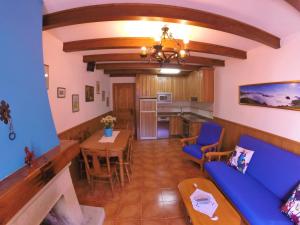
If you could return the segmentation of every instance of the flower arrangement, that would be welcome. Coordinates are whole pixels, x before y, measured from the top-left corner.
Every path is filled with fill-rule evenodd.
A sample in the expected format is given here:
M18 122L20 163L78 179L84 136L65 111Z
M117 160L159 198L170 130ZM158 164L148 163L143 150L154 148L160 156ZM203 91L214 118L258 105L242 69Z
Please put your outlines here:
M114 122L116 121L116 117L113 117L109 115L101 119L101 123L105 124L104 125L105 130L106 129L113 128L114 126Z

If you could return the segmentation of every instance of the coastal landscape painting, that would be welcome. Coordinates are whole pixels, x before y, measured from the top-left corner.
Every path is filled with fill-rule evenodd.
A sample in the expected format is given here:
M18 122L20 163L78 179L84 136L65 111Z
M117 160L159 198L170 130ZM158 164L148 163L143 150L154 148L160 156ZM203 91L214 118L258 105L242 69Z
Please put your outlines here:
M246 85L240 86L239 90L240 98L239 100L241 104L257 106L277 108L295 110L300 110L300 81L292 81L290 82L286 82L268 83L262 84Z

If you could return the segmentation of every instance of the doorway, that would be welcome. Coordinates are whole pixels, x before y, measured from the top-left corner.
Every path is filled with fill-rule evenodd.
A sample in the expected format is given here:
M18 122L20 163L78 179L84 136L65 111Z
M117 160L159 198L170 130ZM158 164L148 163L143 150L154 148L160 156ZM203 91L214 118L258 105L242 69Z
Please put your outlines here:
M114 114L117 118L117 126L118 128L127 129L132 129L134 133L135 131L135 83L113 83L113 112Z

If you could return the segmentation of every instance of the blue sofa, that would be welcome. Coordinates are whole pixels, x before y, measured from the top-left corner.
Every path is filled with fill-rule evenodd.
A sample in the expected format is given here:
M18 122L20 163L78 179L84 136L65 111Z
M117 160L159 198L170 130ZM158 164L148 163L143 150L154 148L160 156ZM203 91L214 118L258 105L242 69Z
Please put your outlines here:
M226 162L214 161L205 163L205 170L213 181L241 214L246 221L252 225L289 225L293 224L288 217L281 213L280 208L290 195L300 180L300 156L275 146L263 141L247 135L243 135L240 139L238 145L249 150L255 151L245 174L242 173L227 165Z

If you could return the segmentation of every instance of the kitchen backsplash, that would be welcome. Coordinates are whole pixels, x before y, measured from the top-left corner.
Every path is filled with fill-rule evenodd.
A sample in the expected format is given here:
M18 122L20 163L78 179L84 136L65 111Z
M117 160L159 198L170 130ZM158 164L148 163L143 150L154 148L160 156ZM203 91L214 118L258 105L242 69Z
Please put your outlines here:
M159 104L157 105L158 113L161 112L165 112L163 113L170 112L174 113L187 112L191 112L195 114L209 118L213 118L213 104L203 103L194 102L186 101L176 101L171 103L165 104Z

